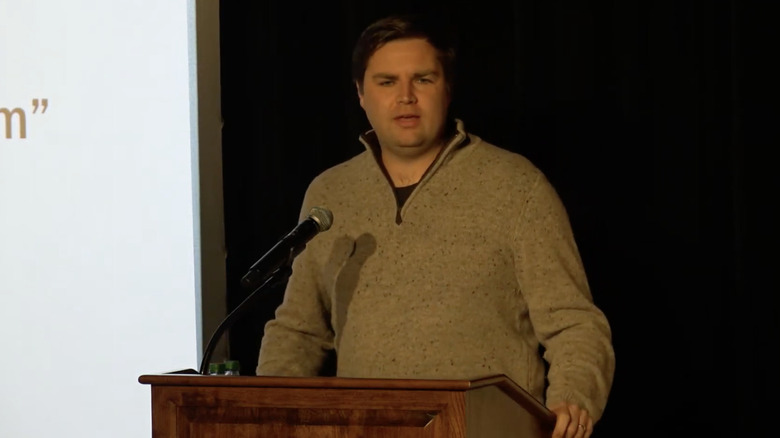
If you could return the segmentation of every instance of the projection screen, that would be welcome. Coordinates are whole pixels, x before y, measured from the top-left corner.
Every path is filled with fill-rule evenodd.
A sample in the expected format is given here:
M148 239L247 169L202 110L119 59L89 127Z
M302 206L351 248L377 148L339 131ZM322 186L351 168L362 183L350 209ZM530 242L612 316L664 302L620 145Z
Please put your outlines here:
M151 437L150 388L137 380L140 375L196 367L204 336L202 326L203 246L215 246L202 240L200 165L195 0L69 0L0 1L0 353L0 437ZM207 99L218 107L218 89ZM221 212L214 212L214 223L220 224ZM212 13L219 3L211 1Z

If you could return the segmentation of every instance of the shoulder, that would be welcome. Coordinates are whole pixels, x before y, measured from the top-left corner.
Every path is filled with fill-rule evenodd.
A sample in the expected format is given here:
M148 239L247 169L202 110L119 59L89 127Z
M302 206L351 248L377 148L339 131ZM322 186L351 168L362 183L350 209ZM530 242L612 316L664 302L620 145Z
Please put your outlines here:
M371 161L374 159L368 151L364 151L348 160L331 167L321 172L311 181L309 189L312 190L317 189L328 190L337 188L343 186L351 186L371 173Z
M475 135L470 135L470 144L466 147L470 150L465 158L468 162L469 167L486 183L507 184L520 184L524 186L532 185L544 179L544 174L535 164L523 155L495 145Z
M528 178L534 179L542 175L538 167L523 155L493 144L472 132L467 130L462 120L455 119L457 132L463 136L467 136L468 140L467 144L455 152L452 157L453 162L461 162L460 167L483 174L487 171L493 174L498 173L501 177Z
M307 187L304 199L304 205L307 209L313 205L338 205L353 202L354 199L359 198L376 190L376 185L382 175L370 152L364 151L348 160L326 169L313 178Z
M515 211L519 214L528 212L528 206L533 205L542 210L561 208L561 200L556 189L540 168L522 154L494 145L474 135L470 135L471 141L462 152L462 156L457 158L461 162L459 176L470 182L472 191L479 194L486 201L500 207L502 211Z

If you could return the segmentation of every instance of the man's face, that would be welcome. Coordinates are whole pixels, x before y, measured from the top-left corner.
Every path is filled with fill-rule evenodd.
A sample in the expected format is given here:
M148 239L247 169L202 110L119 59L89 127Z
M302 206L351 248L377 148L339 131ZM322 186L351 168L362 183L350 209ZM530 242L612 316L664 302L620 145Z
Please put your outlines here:
M364 76L363 90L357 89L360 103L377 135L383 154L389 153L401 158L415 158L442 147L442 135L450 98L441 64L438 60L435 48L423 38L392 40L381 47L369 58Z

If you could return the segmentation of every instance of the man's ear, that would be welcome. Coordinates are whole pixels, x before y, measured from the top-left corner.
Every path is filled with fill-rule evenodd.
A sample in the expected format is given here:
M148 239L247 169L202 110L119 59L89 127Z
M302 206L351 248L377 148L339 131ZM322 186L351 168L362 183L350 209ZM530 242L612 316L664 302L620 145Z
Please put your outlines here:
M355 81L356 90L358 95L359 101L361 107L364 108L364 102L362 88L359 82Z

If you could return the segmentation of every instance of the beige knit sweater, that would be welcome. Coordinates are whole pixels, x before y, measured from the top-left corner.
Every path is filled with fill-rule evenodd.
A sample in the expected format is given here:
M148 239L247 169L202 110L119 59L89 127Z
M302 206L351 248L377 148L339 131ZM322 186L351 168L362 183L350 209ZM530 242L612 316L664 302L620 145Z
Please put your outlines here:
M320 174L308 188L301 213L302 220L315 205L329 208L335 217L331 229L315 237L294 261L292 276L275 318L266 325L256 374L316 376L328 351L336 349L338 377L471 379L503 373L548 406L562 400L581 404L598 421L605 407L614 372L614 355L609 324L602 312L594 305L565 209L552 186L535 166L521 156L494 146L466 133L458 120L458 132L420 182L402 208L398 224L394 192L366 139L367 151ZM539 343L543 344L549 372L539 354Z

